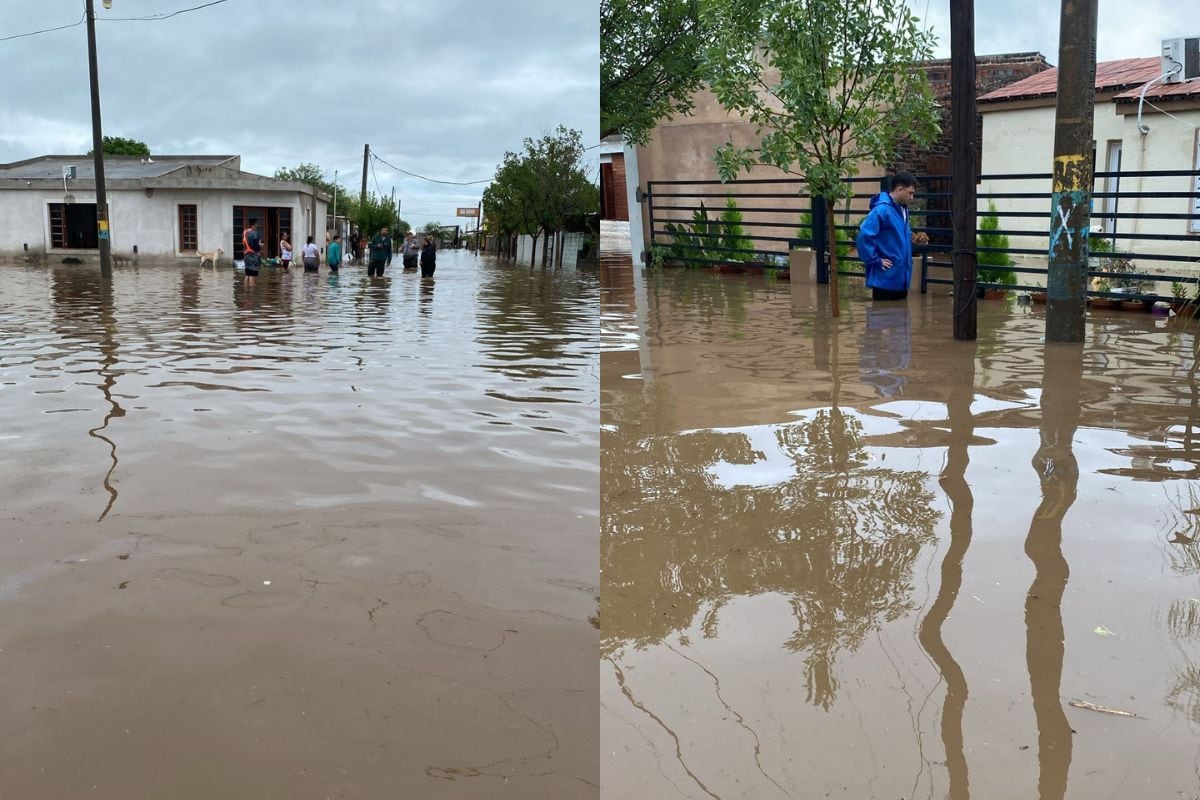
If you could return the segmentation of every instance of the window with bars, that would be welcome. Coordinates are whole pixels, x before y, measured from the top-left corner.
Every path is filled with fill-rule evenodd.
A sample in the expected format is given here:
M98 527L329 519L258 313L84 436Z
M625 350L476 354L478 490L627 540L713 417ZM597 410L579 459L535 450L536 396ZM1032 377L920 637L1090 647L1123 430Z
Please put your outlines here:
M197 206L193 204L180 204L178 208L179 234L180 252L196 252L198 248L198 237Z

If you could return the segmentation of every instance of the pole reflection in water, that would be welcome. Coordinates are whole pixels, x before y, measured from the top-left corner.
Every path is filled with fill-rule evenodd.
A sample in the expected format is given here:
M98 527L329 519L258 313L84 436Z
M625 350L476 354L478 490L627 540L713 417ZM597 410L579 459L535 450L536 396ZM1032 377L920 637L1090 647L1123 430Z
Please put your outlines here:
M1080 471L1071 445L1079 424L1083 357L1083 345L1048 343L1045 348L1041 406L1040 446L1032 461L1041 486L1041 501L1032 519L1024 549L1036 571L1025 602L1026 656L1033 705L1038 727L1039 800L1062 800L1066 794L1073 746L1072 733L1060 696L1065 646L1061 604L1070 572L1062 548L1062 521L1076 497Z
M117 326L113 305L113 295L112 278L101 278L99 315L100 329L100 350L101 358L98 372L102 380L100 387L109 408L101 425L88 431L89 435L105 442L109 446L111 463L103 479L103 484L109 495L108 503L98 517L98 521L104 519L112 509L118 497L118 492L112 477L118 463L116 443L102 432L107 430L112 419L124 417L126 411L117 403L112 391L116 381L116 375L113 369L118 361L118 349L116 340Z
M951 436L939 482L951 504L950 541L941 565L941 579L936 597L919 628L918 639L936 665L947 687L946 698L942 708L941 731L949 780L949 800L967 800L969 793L968 767L964 749L963 718L968 692L965 675L943 640L943 627L957 599L963 580L963 562L971 543L974 499L966 475L969 460L969 446L975 429L971 406L974 395L974 375L976 344L972 342L954 342L946 344L953 356L946 372L950 387L947 407Z

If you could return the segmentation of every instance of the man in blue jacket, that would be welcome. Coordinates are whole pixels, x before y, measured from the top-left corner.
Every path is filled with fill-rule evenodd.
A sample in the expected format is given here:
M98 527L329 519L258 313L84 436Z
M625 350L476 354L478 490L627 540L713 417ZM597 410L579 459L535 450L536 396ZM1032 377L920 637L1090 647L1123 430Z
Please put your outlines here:
M916 193L916 179L908 172L897 172L893 178L891 192L882 192L871 200L869 214L860 226L856 241L858 254L866 269L866 285L871 288L874 300L906 299L912 272L912 233L908 220L908 206Z

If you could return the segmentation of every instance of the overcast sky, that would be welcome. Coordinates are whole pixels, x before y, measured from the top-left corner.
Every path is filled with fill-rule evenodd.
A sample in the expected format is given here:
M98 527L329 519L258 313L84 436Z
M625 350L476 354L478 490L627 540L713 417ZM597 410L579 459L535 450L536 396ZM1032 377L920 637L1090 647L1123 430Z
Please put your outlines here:
M279 167L314 162L356 195L361 185L363 144L400 169L441 180L466 181L490 178L506 150L520 151L524 136L536 137L562 124L582 131L585 147L598 143L599 0L230 0L161 21L116 21L195 7L211 0L114 0L110 11L96 0L103 132L143 140L157 154L239 154L246 171L270 175ZM80 26L0 43L0 163L52 153L77 154L91 149L86 27ZM452 224L456 206L475 205L485 186L445 186L407 177L375 161L368 188L401 199L401 216L419 226L433 220ZM0 0L0 38L75 23L83 16L84 0ZM598 151L591 149L586 169L597 180Z
M1196 0L1100 0L1097 30L1097 59L1101 61L1159 55L1161 39L1200 35L1200 19L1196 15ZM1030 51L1041 52L1051 64L1058 65L1059 19L1061 4L1058 0L975 0L976 53L980 55ZM939 38L937 57L950 57L949 0L908 0L917 16L927 20Z

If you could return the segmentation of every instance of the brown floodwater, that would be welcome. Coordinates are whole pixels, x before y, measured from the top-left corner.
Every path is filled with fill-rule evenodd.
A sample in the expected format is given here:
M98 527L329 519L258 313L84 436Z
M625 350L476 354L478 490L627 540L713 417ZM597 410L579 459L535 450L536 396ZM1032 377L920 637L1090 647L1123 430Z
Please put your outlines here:
M820 313L823 294L761 277L669 270L642 277L611 263L602 273L601 668L602 796L614 798L1040 798L1197 798L1200 792L1200 408L1194 332L1179 321L1113 311L1091 316L1084 345L1043 345L1044 307L981 301L978 342L954 342L950 297L915 296L906 303L875 303L847 285L839 320Z
M228 269L121 267L107 286L93 267L5 265L0 295L0 677L0 798L595 798L598 794L597 610L598 280L594 272L555 272L479 259L461 251L442 253L433 283L396 270L373 282L352 267L336 277L265 271L252 289Z

